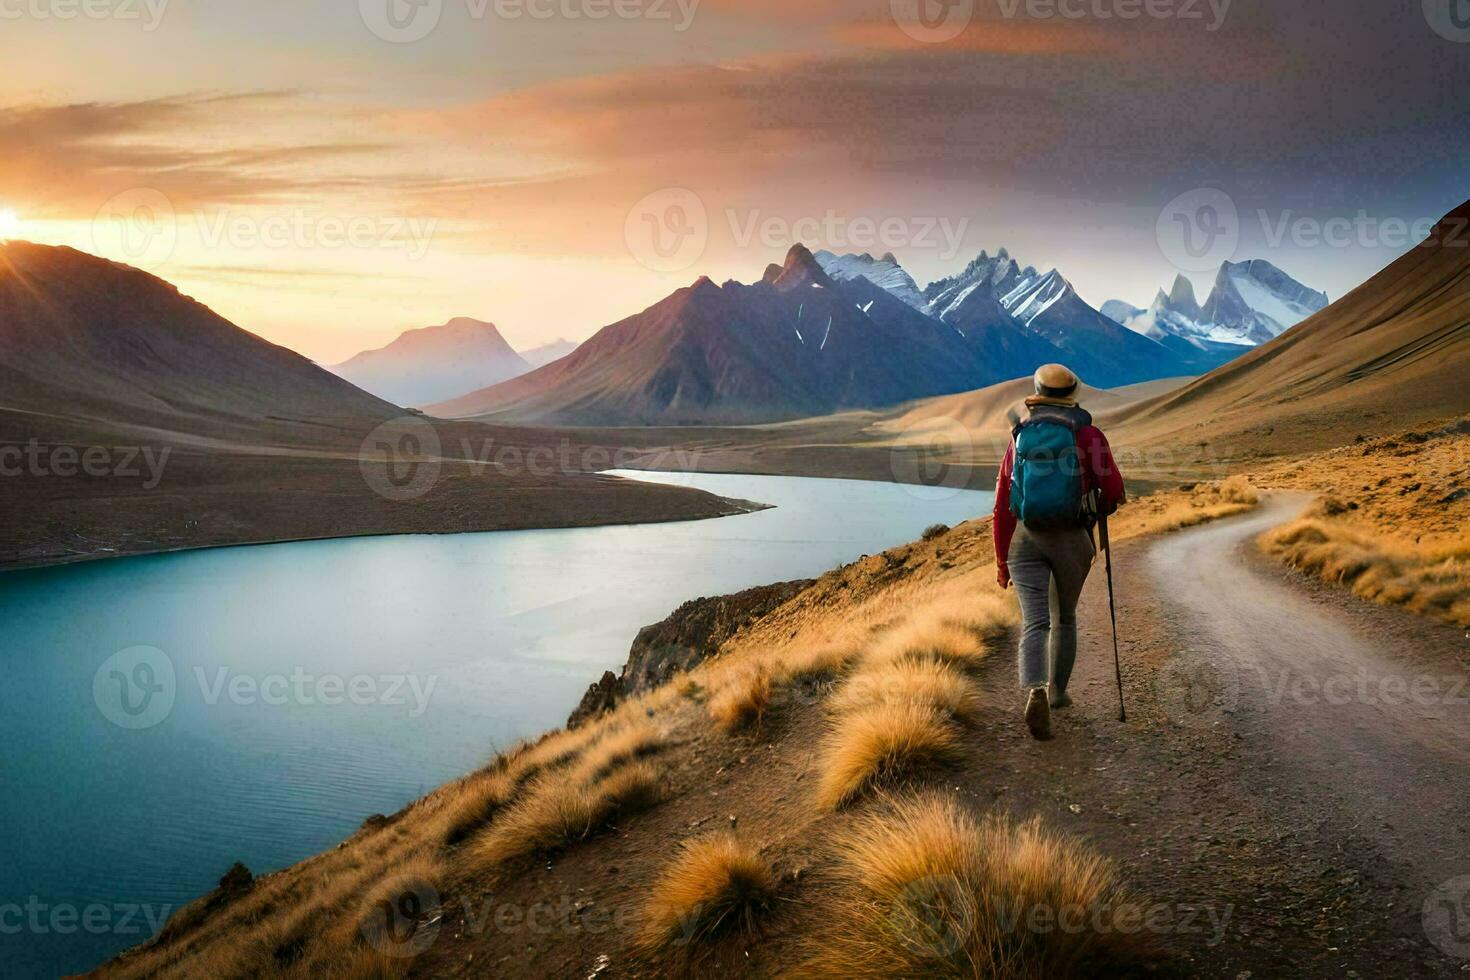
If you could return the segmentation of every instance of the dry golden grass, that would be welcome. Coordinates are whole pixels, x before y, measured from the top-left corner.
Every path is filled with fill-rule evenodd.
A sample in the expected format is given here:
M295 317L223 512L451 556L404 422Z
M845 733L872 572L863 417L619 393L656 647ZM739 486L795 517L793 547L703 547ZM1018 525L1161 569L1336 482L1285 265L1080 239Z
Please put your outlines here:
M590 783L601 780L628 761L656 753L664 747L664 737L655 726L643 720L636 720L624 726L614 728L587 747L576 761L573 778Z
M647 953L689 948L734 928L750 932L758 915L774 898L775 879L770 867L755 849L732 835L723 833L687 842L658 879L644 906L639 944Z
M1401 540L1351 527L1345 522L1319 518L1304 518L1267 533L1262 540L1265 550L1301 570L1332 583L1347 587L1360 597L1386 606L1398 606L1462 627L1470 627L1470 535L1462 535L1455 541L1427 544Z
M446 804L442 818L444 826L442 839L445 844L451 846L458 844L486 823L511 800L517 789L517 782L509 773L502 771L483 771L464 780L457 795Z
M816 800L823 808L837 808L851 800L868 787L917 773L927 766L956 759L960 749L960 731L952 720L933 705L910 702L884 702L846 713L834 722L823 747L821 773L816 791Z
M1188 491L1174 491L1156 494L1128 502L1110 522L1115 538L1161 533L1182 529L1251 510L1259 503L1259 494L1245 476L1237 475L1219 483L1203 483L1195 485Z
M978 721L981 711L981 699L975 683L948 662L900 658L866 667L848 679L828 702L829 709L838 713L853 713L879 704L910 703L931 706L968 725Z
M841 892L823 930L809 941L807 959L793 974L805 978L959 977L1040 980L1051 977L1112 975L1142 966L1153 956L1152 945L1122 923L1143 924L1143 912L1118 885L1109 865L1077 844L1045 834L1035 821L1017 827L997 819L979 821L945 796L925 796L901 803L855 826L839 844ZM1081 928L1061 928L1058 923L1078 923Z
M440 917L439 890L440 867L431 855L421 854L404 861L392 876L381 881L369 890L358 906L355 918L355 936L343 936L344 945L356 939L388 960L410 958L433 940L434 936L430 930Z
M555 773L539 777L513 804L466 845L467 862L476 867L494 869L513 859L533 854L551 852L587 838L619 814L635 812L653 804L658 798L658 772L646 762L629 764L590 784Z
M746 727L760 724L772 701L774 686L769 666L759 661L751 668L734 672L710 699L708 709L710 715L725 731L733 731Z
M904 658L931 659L960 664L973 664L984 657L984 645L972 630L946 617L943 610L916 615L903 621L876 639L864 654L865 661L879 663Z

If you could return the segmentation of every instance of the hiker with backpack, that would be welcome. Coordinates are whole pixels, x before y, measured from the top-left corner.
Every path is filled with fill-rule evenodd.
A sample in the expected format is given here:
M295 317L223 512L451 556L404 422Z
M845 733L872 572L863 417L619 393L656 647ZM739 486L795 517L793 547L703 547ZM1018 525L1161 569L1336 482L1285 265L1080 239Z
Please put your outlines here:
M1072 371L1059 363L1040 367L1034 375L1035 395L1024 400L1025 415L1012 410L1013 435L998 476L993 525L999 583L1003 589L1015 583L1023 620L1019 650L1020 684L1027 693L1024 719L1032 735L1040 741L1051 738L1051 709L1071 706L1067 688L1075 661L1077 637L1076 606L1096 552L1091 533L1094 522L1112 513L1125 497L1124 483L1104 434L1094 425L1091 415L1076 403L1080 381Z

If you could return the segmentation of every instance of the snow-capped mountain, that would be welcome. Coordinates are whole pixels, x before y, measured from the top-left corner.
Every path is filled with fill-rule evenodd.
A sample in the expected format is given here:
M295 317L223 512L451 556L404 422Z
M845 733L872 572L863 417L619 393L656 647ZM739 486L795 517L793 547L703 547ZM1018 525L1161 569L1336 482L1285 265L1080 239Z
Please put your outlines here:
M925 309L926 302L916 282L900 265L890 251L876 260L870 253L838 255L826 250L819 250L814 256L825 272L836 281L845 282L861 276L917 309Z
M1305 286L1266 260L1257 259L1239 263L1225 262L1219 270L1212 290L1203 305L1198 303L1189 280L1179 275L1168 294L1161 290L1147 310L1140 310L1118 300L1104 304L1103 312L1132 330L1156 340L1171 336L1197 344L1255 345L1267 342L1328 305L1327 295Z
M984 250L958 274L932 282L921 291L922 303L916 302L906 286L893 293L920 310L951 325L976 342L996 364L1007 362L1022 375L1047 360L1066 360L1091 384L1107 387L1174 375L1204 373L1243 349L1224 349L1215 345L1163 343L1160 338L1127 331L1083 301L1068 280L1056 268L1043 273L1030 266L1022 267L1004 247L993 255ZM870 264L860 256L830 256L822 265L851 270L853 275L867 277ZM909 283L914 281L887 255L888 263L874 281Z

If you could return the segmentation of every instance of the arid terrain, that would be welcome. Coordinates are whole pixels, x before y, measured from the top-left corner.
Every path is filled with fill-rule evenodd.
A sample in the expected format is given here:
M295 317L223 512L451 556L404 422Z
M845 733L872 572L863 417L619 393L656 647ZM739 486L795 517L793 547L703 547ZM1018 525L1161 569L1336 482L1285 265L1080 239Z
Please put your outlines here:
M1127 504L1114 521L1116 587L1128 722L1118 722L1103 575L1092 575L1084 601L1076 708L1058 715L1056 740L1036 744L1021 726L1013 678L1011 599L995 588L988 521L975 521L831 572L766 612L723 626L712 655L657 687L632 690L605 713L491 760L485 768L387 818L373 818L339 849L180 911L158 942L107 965L100 976L240 975L453 976L883 975L956 970L1000 956L1016 977L1102 971L1118 975L1452 976L1461 969L1453 932L1425 909L1442 884L1463 874L1467 826L1454 798L1467 774L1464 686L1470 665L1462 631L1399 608L1381 608L1290 570L1261 551L1255 539L1321 499L1345 497L1359 476L1325 454L1294 463L1292 488L1278 471L1158 493ZM1409 433L1383 441L1438 460L1470 450L1466 426L1451 420L1420 441ZM1470 503L1428 506L1395 498L1397 528L1422 516L1425 529L1463 527ZM1086 911L1105 927L1069 932L1005 918L1031 909ZM972 867L959 858L985 841L993 856ZM645 646L623 677L635 678L654 651Z

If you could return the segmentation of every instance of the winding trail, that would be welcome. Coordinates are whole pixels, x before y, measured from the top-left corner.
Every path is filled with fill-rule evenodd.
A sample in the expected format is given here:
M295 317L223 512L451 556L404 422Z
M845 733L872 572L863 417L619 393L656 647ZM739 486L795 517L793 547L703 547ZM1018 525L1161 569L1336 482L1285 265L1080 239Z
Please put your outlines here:
M1129 721L1118 724L1105 579L1100 560L1089 579L1079 614L1082 634L1073 692L1078 706L1055 715L1056 740L1034 744L1020 731L1019 704L993 727L1002 751L990 766L1016 775L994 795L997 805L1075 831L1109 855L1139 894L1167 906L1161 940L1180 955L1186 975L1214 977L1465 977L1470 971L1470 648L1464 632L1393 609L1380 608L1279 565L1257 551L1256 536L1297 516L1309 497L1273 493L1252 513L1168 535L1120 543L1114 560ZM997 657L985 680L1003 704L1016 701L1013 657Z
M1201 710L1206 718L1231 708L1239 723L1271 734L1278 756L1290 760L1293 778L1287 788L1303 797L1349 808L1373 833L1385 857L1399 868L1401 881L1426 895L1448 877L1470 874L1470 681L1455 660L1431 656L1404 637L1364 628L1366 619L1316 602L1271 575L1242 551L1258 534L1294 518L1307 498L1278 494L1249 516L1162 539L1149 550L1155 592L1178 611L1188 630L1184 667L1162 675L1173 683L1173 710ZM1204 676L1214 698L1190 697L1190 680Z

